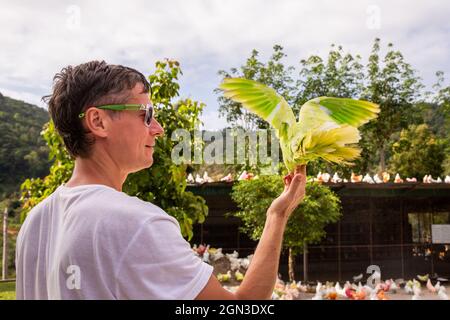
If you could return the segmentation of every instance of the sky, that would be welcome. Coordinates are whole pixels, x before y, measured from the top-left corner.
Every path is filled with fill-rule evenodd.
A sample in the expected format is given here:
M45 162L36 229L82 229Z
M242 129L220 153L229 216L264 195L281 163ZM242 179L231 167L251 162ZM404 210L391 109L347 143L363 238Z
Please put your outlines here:
M450 78L450 0L397 0L379 1L353 0L337 1L315 0L294 1L214 0L117 1L113 0L73 1L12 1L0 0L0 92L7 96L45 107L40 98L51 92L53 75L68 65L74 65L96 59L132 67L147 75L153 72L155 61L166 58L177 59L181 64L183 75L180 81L182 98L188 97L206 103L202 118L206 130L217 130L226 126L226 120L219 117L217 97L213 92L221 80L217 72L242 65L253 49L258 49L262 61L267 61L275 44L283 45L286 55L285 63L298 69L300 60L314 53L325 57L332 43L342 45L347 52L361 54L365 63L375 37L381 38L383 49L390 42L403 53L406 60L415 68L425 84L429 87L435 82L435 71L442 70Z

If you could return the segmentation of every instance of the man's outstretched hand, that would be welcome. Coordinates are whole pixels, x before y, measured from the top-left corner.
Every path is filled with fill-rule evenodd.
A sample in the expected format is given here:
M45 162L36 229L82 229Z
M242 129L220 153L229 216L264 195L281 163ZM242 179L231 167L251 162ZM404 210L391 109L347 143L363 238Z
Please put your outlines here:
M274 200L268 210L267 214L273 214L288 218L303 199L305 195L306 175L306 165L296 167L295 172L284 177L284 182L285 186L284 190L279 197Z

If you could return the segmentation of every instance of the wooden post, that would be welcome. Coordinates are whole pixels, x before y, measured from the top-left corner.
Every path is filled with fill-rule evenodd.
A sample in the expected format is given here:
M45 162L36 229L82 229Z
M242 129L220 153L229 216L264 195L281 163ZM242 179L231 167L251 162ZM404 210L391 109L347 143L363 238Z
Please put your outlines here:
M307 283L308 279L308 247L307 243L304 244L303 259L303 268L304 278L304 282Z
M7 233L8 223L8 208L5 208L3 218L3 248L2 255L3 253L2 260L2 280L4 280L7 278L8 268L8 256L7 243L8 237Z

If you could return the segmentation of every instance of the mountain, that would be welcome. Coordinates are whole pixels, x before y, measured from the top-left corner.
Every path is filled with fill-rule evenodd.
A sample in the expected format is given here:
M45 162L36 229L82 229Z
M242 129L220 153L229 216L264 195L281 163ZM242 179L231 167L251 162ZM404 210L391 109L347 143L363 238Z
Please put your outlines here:
M12 192L19 190L20 185L26 178L35 177L43 177L47 175L49 171L50 163L48 159L48 149L44 140L40 134L45 123L49 121L49 116L47 111L41 108L31 104L3 96L0 92L0 200Z

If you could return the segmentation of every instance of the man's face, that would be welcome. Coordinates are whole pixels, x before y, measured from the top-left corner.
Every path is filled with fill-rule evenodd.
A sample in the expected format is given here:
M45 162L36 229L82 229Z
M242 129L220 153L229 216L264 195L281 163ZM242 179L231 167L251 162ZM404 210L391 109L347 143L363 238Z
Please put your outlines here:
M153 118L149 128L144 124L145 110L141 111L120 111L121 114L111 122L111 129L108 133L108 138L106 142L111 153L111 156L119 167L127 173L135 172L151 166L153 162L153 155L156 138L163 135L164 131L160 124ZM133 88L131 97L125 104L148 104L150 101L148 93L142 93L143 89L143 84L139 83Z

